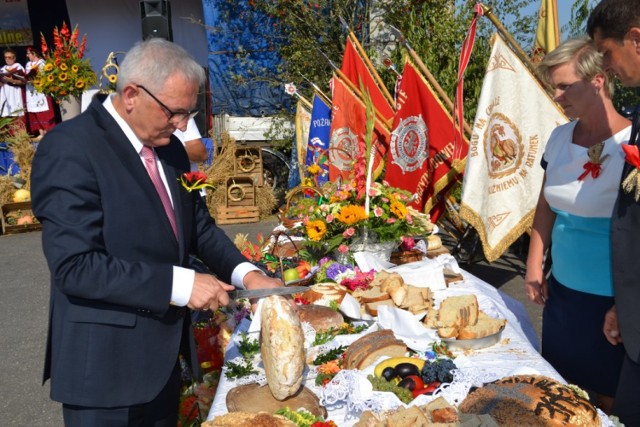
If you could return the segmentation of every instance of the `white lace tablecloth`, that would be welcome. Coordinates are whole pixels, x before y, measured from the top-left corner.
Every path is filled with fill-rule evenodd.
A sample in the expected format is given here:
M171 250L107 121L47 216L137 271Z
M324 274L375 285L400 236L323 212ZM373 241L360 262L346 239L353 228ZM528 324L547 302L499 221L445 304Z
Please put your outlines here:
M477 297L480 308L492 316L507 319L507 324L498 343L490 347L477 350L454 350L455 362L458 368L453 383L440 389L432 396L420 396L411 403L425 404L440 394L453 404L458 404L467 395L469 388L513 374L537 373L565 382L554 368L539 354L536 333L522 304L467 272L463 271L464 281L450 286L448 289L435 291L436 307L446 296L474 293ZM364 371L342 371L324 388L315 385L315 367L305 368L305 386L317 395L329 413L328 418L340 426L351 427L359 418L362 411L366 409L379 410L397 407L402 404L393 393L373 392L366 376L374 371L372 366ZM259 374L239 380L228 380L223 373L207 419L228 412L225 401L228 391L237 386L249 383L266 383L261 363L258 358L254 362ZM240 332L249 330L250 322L245 319L236 330L225 355L225 362L240 357L237 347ZM308 350L316 353L341 345L348 345L360 336L351 335L338 337L320 349L315 348ZM305 329L305 344L313 340L313 330ZM253 337L258 337L255 331Z

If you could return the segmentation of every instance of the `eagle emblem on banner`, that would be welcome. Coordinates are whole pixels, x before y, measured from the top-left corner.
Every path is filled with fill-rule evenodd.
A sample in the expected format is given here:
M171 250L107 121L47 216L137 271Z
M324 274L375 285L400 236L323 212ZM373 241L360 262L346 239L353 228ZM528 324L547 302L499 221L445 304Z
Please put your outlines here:
M485 130L485 140L489 142L485 146L485 152L489 169L489 176L492 178L500 178L513 173L517 171L521 163L524 151L524 147L519 129L507 116L498 112L494 112L491 116L488 124Z
M409 116L403 119L391 135L390 147L393 163L398 165L403 173L412 172L422 168L428 157L428 151L429 147L428 140L428 129L421 115L416 116Z

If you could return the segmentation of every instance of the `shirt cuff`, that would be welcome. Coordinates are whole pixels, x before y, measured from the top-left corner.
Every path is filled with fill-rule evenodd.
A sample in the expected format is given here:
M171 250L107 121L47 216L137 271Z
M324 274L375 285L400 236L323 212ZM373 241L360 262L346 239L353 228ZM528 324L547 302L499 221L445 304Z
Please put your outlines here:
M257 271L263 274L265 273L253 264L249 262L244 262L240 264L233 270L231 278L231 284L237 288L241 289L245 289L243 281L246 274L253 271Z
M193 270L177 266L173 266L173 277L171 297L171 304L178 306L186 306L188 303L192 292L195 276L195 271Z

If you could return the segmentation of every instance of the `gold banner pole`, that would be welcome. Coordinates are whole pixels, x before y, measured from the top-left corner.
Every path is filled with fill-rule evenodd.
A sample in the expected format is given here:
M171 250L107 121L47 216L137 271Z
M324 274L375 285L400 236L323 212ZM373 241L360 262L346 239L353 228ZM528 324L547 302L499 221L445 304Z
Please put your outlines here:
M382 90L383 94L395 112L395 100L391 95L383 81L377 72L377 71L371 62L366 52L361 44L342 16L339 17L339 18L343 26L347 31L349 37L355 46L372 75L377 84L380 88Z

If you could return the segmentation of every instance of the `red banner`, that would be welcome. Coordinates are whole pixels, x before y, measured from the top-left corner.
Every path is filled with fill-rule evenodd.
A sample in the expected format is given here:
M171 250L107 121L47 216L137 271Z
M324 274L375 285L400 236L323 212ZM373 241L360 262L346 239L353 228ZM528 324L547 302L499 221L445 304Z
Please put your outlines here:
M367 119L365 106L362 100L349 89L344 81L335 75L333 81L332 110L332 116L330 136L329 161L329 176L331 181L335 181L339 177L347 180L354 179L354 167L357 156L364 146L364 140ZM376 118L373 139L373 149L375 153L374 162L374 176L381 171L386 153L390 136L389 132L382 122Z
M360 90L360 80L364 87L364 89L368 91L374 106L385 120L390 122L393 118L395 113L393 108L389 103L376 82L370 70L366 65L364 60L358 52L350 38L347 38L343 60L341 68L341 72L352 82L354 86Z
M455 132L451 116L438 99L425 79L408 59L406 59L397 102L397 112L394 119L387 159L386 181L392 186L404 189L415 194L416 200L412 203L413 207L432 215L432 222L436 222L443 209L433 209L442 203L437 197L438 193L453 183L457 172L451 168L454 159L455 143ZM468 146L466 142L462 158L466 157Z

